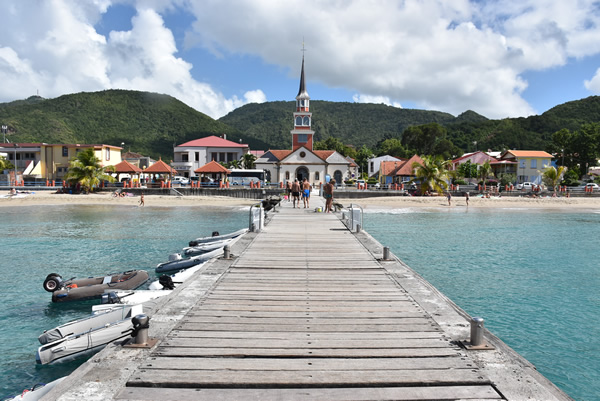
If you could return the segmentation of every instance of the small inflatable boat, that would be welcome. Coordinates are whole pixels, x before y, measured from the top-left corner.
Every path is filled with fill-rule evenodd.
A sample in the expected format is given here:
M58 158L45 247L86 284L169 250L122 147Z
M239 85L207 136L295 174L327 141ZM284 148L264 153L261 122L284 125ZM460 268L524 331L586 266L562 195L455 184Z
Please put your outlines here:
M249 229L241 229L231 233L221 235L217 232L213 232L212 236L197 238L189 242L189 247L194 247L200 244L202 244L236 238L246 233Z
M221 256L223 254L223 250L224 249L221 248L211 251L198 255L187 258L183 258L181 254L179 253L169 255L169 260L170 261L158 264L155 270L156 273L163 273L176 271L190 268L205 262L213 258Z
M95 299L101 299L102 295L108 290L129 290L138 288L148 280L149 276L147 272L143 270L133 270L101 277L93 277L80 279L72 278L68 280L63 280L61 276L55 273L49 274L44 281L43 286L45 290L52 293L52 302L59 302Z

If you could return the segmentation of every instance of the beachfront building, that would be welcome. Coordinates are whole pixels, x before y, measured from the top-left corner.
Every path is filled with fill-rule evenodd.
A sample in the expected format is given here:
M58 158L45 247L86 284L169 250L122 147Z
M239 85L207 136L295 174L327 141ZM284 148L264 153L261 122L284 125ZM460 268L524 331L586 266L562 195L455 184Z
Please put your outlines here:
M382 185L401 184L405 184L416 177L413 165L416 162L422 165L423 161L418 155L414 155L407 160L391 161L383 161L380 163L379 176L379 183Z
M551 166L552 159L552 155L544 151L518 150L507 150L501 156L499 160L491 164L495 177L503 173L514 174L517 178L517 183L531 182L537 185L542 184L542 172L547 168Z
M0 152L7 154L7 159L16 166L17 176L21 176L25 179L36 180L52 180L59 181L63 180L67 173L69 168L69 163L76 155L79 151L93 147L96 156L100 161L101 165L105 167L115 165L121 162L121 147L103 144L57 144L35 143L19 143L11 144L5 143L0 148ZM13 176L10 180L14 180Z
M172 165L177 171L177 174L186 177L190 177L195 176L194 171L212 161L221 162L225 163L240 160L242 159L243 155L249 152L249 145L226 140L226 137L219 137L214 135L190 141L174 147L174 159Z
M281 183L297 179L301 181L305 178L315 187L321 183L328 182L332 177L339 184L348 179L352 178L356 172L356 164L335 150L313 150L313 139L315 132L311 129L312 117L310 110L310 98L306 90L304 67L304 56L302 62L299 92L296 98L296 109L293 113L293 128L291 132L292 150L269 150L254 162L257 169L262 169L266 171L267 181Z
M368 159L368 177L379 177L380 168L381 166L381 162L390 162L388 161L396 162L400 162L404 159L397 158L389 155L386 155L377 157Z

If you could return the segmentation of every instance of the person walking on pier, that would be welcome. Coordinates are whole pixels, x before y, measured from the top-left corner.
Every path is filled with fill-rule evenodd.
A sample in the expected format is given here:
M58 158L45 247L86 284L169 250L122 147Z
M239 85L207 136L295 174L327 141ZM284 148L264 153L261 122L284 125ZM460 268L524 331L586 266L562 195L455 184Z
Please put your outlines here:
M309 206L309 202L311 189L311 185L309 183L306 178L303 179L302 188L302 196L304 207L304 208L308 208Z
M298 208L299 206L300 199L299 199L301 188L299 183L297 179L296 179L292 185L291 192L292 190L293 205L294 209L296 206L296 201L298 204Z

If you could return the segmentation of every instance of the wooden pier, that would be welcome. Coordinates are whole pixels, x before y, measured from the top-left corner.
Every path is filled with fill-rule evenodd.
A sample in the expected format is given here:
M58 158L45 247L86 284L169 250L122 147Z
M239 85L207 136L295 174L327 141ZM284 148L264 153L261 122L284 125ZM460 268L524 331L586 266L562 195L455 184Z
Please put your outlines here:
M469 323L462 312L398 260L381 261L381 245L365 233L351 233L335 214L316 213L313 208L323 204L315 199L311 209L293 209L290 203L283 203L260 234L250 234L233 250L239 252L231 261L220 260L194 278L195 282L180 290L179 306L168 305L151 322L151 336L158 335L159 343L151 350L108 349L88 362L93 368L83 368L76 381L81 386L62 393L59 399L69 400L84 396L88 399L145 400L422 400L518 400L522 399L565 400L570 399L536 372L534 368L489 333L485 336L497 349L492 351L466 351L457 340L468 338ZM120 374L109 378L109 390L89 386L90 381L102 381L97 370L127 359ZM153 334L155 320L158 327Z

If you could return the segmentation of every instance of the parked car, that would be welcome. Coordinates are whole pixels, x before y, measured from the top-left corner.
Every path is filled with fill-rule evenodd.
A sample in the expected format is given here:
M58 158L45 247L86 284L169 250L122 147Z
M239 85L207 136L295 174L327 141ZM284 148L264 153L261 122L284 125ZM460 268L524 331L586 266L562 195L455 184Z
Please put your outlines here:
M186 177L180 176L174 176L172 182L175 184L187 185L190 183L190 179Z
M537 185L531 182L524 182L522 183L517 184L516 189L519 190L532 190L533 187Z
M599 185L595 183L588 183L586 184L581 187L589 191L590 189L594 191L600 191L600 185Z

